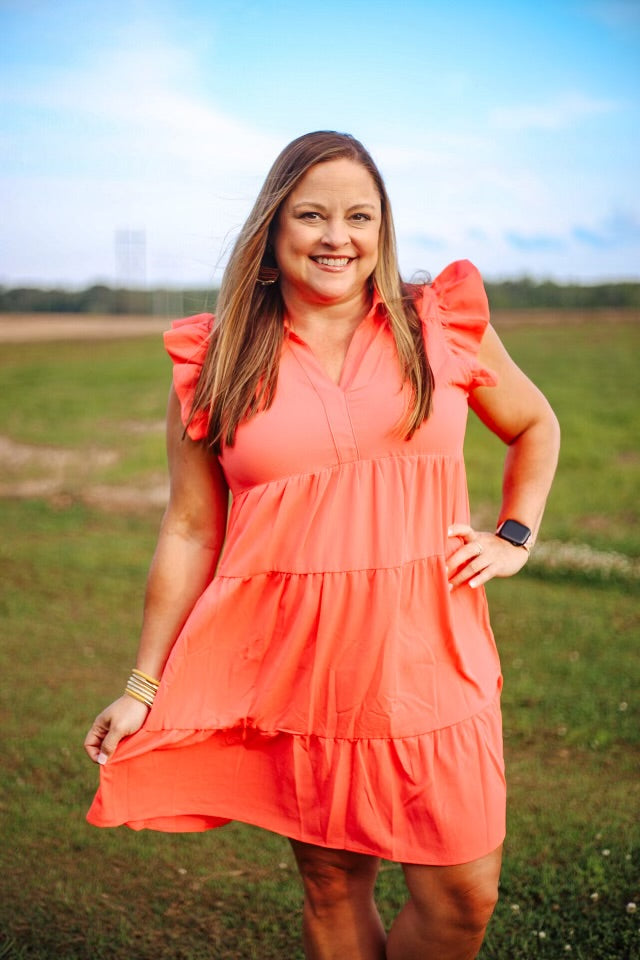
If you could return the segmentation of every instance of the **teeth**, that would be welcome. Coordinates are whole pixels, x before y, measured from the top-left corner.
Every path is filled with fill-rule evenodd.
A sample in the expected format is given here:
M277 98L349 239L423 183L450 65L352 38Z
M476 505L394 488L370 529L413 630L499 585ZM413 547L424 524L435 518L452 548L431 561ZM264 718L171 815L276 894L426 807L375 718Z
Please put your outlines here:
M331 266L346 266L349 262L350 258L347 257L343 258L314 257L313 259L317 262L324 265Z

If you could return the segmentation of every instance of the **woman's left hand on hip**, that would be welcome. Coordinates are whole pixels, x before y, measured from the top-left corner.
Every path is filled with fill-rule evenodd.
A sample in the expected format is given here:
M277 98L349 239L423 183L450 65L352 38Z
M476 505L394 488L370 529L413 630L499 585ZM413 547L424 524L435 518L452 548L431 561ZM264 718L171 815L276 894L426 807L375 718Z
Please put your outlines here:
M529 555L525 547L515 545L487 531L477 531L468 524L457 523L450 526L448 530L448 537L462 540L462 544L447 558L447 571L450 590L465 584L475 589L495 577L509 577L518 572L526 563Z

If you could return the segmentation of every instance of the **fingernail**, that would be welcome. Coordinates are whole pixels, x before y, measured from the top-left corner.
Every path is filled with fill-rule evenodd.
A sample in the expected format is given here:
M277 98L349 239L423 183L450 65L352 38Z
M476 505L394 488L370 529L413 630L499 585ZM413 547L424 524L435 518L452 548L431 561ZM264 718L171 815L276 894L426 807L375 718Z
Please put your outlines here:
M447 533L449 537L450 536L452 535L452 527L448 527Z
M470 580L469 582L469 586L472 588L476 588L478 584L477 583L475 580Z
M450 593L453 589L453 585L452 583L448 583L448 589Z
M107 763L108 757L105 753L101 752L98 755L97 759L97 763L101 765L103 765Z

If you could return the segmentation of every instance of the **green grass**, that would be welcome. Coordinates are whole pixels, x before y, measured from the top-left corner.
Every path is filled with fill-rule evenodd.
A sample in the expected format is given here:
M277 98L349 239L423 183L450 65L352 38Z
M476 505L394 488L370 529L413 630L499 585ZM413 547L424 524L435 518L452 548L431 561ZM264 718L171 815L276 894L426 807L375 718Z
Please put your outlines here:
M152 483L164 470L164 435L161 425L164 418L171 375L171 365L159 338L145 338L139 340L9 344L0 345L4 389L0 393L0 420L3 424L2 433L15 442L80 452L80 462L72 461L65 473L65 492L77 497L88 484ZM100 454L115 453L115 462L101 463ZM38 469L31 466L30 474L37 477Z
M159 520L157 508L138 513L103 512L82 503L82 486L73 472L64 481L64 497L0 500L0 607L4 637L0 650L0 812L4 829L0 858L0 958L39 960L205 960L299 960L301 895L286 840L238 823L206 835L175 836L90 829L83 819L97 781L95 769L82 754L81 741L94 714L119 692L136 644L144 582ZM481 955L482 960L575 957L585 960L640 959L640 736L637 584L623 578L610 583L579 572L569 577L528 573L489 585L492 618L505 672L504 720L510 794L509 826L500 902ZM607 337L592 329L517 329L504 335L512 352L555 401L564 429L565 453L544 535L638 555L638 531L624 529L638 507L628 491L637 483L637 400L630 368L637 331L622 324L610 328ZM131 431L131 423L153 425L163 416L169 368L154 340L117 343L0 347L0 363L9 373L2 395L4 433L21 442L116 450L115 465L86 467L82 483L139 482L163 469L162 435ZM497 447L472 425L469 443L469 473L475 502L495 501ZM384 863L377 888L386 923L404 900L400 868ZM619 386L608 394L601 384L608 379Z
M119 440L122 424L163 418L170 377L170 362L163 349L161 339L156 337L137 340L72 341L61 343L1 344L0 349L3 374L3 390L0 396L0 415L4 433L19 441L78 448L87 445L106 446Z
M120 690L123 666L133 654L143 582L157 517L111 517L79 507L59 510L37 503L0 502L0 517L6 538L1 558L5 639L0 668L1 717L4 743L0 803L11 819L11 871L3 871L0 889L0 918L25 956L83 958L116 957L297 957L300 894L285 840L237 824L201 838L93 830L82 819L95 785L95 771L81 753L80 742L91 715ZM638 943L638 922L624 910L628 901L640 901L637 815L640 793L637 777L638 711L633 696L640 679L632 644L638 632L637 604L623 589L535 582L525 577L492 585L493 618L505 669L505 734L510 775L510 826L500 904L482 957L556 956L567 942L583 958L633 957ZM387 920L403 900L401 871L390 864L380 875L380 900Z
M558 474L547 507L543 530L543 537L588 543L599 549L617 551L640 557L640 445L640 383L636 370L640 346L640 323L603 324L588 322L574 326L518 327L499 331L513 358L549 398L561 422L562 448ZM495 467L502 457L500 442L491 438L475 418L471 416L467 441L467 459L472 503L497 505L500 493L500 471Z

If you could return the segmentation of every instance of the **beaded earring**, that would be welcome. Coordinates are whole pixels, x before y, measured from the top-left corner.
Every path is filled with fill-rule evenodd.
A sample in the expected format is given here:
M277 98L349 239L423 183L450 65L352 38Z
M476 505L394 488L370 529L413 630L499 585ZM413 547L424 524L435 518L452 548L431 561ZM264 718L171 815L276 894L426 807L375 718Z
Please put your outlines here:
M275 284L279 278L280 274L279 268L263 265L261 265L258 274L257 283L263 286Z

